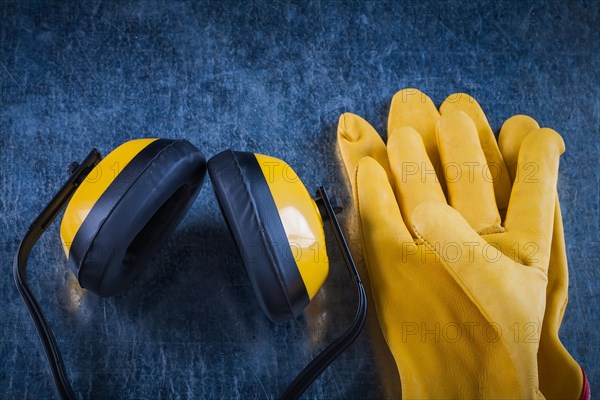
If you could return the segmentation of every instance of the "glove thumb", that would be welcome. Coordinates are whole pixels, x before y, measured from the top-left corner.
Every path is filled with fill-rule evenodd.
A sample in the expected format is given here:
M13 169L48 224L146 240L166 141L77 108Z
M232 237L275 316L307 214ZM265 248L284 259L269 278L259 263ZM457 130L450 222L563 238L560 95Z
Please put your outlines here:
M487 320L495 329L497 337L489 338L493 340L501 340L508 350L520 380L522 397L533 398L538 396L537 352L539 345L539 338L545 306L547 277L541 268L529 267L515 262L506 256L476 233L459 213L447 205L436 202L426 202L419 205L412 214L412 220L415 232L429 251L424 253L424 257L434 257L436 261L441 263ZM534 332L533 337L520 338L514 336L514 329L527 330L529 326Z

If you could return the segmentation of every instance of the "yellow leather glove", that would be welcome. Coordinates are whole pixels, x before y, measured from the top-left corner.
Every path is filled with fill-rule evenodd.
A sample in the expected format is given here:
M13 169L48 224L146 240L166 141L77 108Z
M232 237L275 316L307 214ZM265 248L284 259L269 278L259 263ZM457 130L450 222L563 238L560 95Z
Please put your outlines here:
M589 384L582 369L572 357L560 341L558 333L568 300L568 267L561 211L557 192L554 215L554 222L546 292L546 305L538 353L538 364L540 388L546 399L586 399L590 397ZM517 115L508 119L501 128L497 146L495 142L493 132L481 107L473 98L465 94L454 94L447 99L439 109L442 113L454 110L464 111L476 124L481 143L486 143L489 148L484 154L493 154L488 160L495 162L501 162L496 156L498 147L508 171L511 187L516 177L516 169L519 151L523 140L528 134L540 128L538 123L532 118L524 115ZM521 179L531 179L536 172L534 165L527 167L527 172ZM498 189L494 186L496 192L503 191L500 198L508 198L509 193L505 184Z
M403 101L392 106L390 120L390 136L387 149L374 129L359 117L345 113L340 119L338 134L340 150L352 181L368 268L380 324L398 366L404 398L443 397L463 397L526 398L539 397L536 356L545 303L546 277L551 240L558 159L565 147L560 136L551 130L540 130L527 136L521 146L519 165L540 165L540 180L527 184L516 182L510 199L503 231L495 198L494 181L485 179L485 148L479 144L477 128L463 112L450 112L440 119L434 107L423 107L431 101L421 95L417 102ZM469 179L456 179L438 162L435 169L443 171L451 205L462 212L467 221L447 205L430 159L468 168ZM536 257L508 257L495 250L471 227L493 239L504 252L512 245L538 244ZM524 338L521 330L531 329ZM411 127L420 128L421 135ZM423 129L434 126L434 131Z

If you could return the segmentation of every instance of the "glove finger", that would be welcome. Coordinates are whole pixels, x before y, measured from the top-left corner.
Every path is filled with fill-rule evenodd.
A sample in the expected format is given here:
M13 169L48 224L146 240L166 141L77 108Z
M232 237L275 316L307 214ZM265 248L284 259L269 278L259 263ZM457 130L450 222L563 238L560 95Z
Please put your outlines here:
M544 322L548 327L551 332L558 332L563 318L568 298L568 265L564 235L562 215L557 195L554 211L554 222L550 258L553 262L548 271L547 303Z
M349 178L354 188L354 178L356 166L361 159L367 156L373 158L384 168L385 172L389 174L390 171L386 147L382 139L373 127L365 120L359 116L351 113L344 113L339 118L337 134L338 146Z
M428 96L417 89L408 88L399 91L394 96L391 102L388 120L388 137L391 137L394 131L402 127L411 127L421 135L424 143L427 154L435 170L438 177L443 185L442 175L442 168L437 147L435 135L435 125L440 115L432 100Z
M388 156L392 173L395 192L402 215L407 226L412 235L416 237L410 218L413 210L420 204L427 201L435 201L445 204L446 200L440 184L427 153L422 137L417 131L410 127L402 127L395 130L388 141Z
M544 328L552 332L558 332L566 306L568 286L568 266L562 218L558 196L557 194L554 212L554 221L550 257L551 262L548 273L547 302L544 321ZM531 117L524 115L515 115L507 120L502 126L499 137L499 146L510 174L511 180L515 180L519 150L523 140L530 132L539 129L539 124ZM522 252L524 261L527 262L528 252Z
M564 141L558 133L548 128L541 128L530 133L523 139L519 153L517 168L517 175L514 183L504 226L517 243L528 244L538 249L526 264L547 269L549 260L550 248L552 237L556 199L556 188L560 156L565 150Z
M364 248L370 268L384 265L378 262L384 255L382 249L392 249L397 248L399 243L414 243L413 239L404 223L394 194L385 171L377 161L370 157L365 157L358 162L355 177L355 197L358 201L357 208Z
M581 368L569 353L560 340L558 334L567 303L568 295L568 270L561 211L557 195L555 208L554 227L550 259L551 263L548 274L547 300L538 355L540 389L549 399L570 398L578 398L583 384L583 376L581 372ZM556 365L561 365L561 369L557 372Z
M538 123L531 117L524 115L515 115L504 122L501 128L498 140L498 144L510 177L511 185L515 178L519 151L521 144L526 135L532 131L540 128Z
M502 232L501 221L495 199L493 183L484 153L482 149L475 124L463 111L445 111L437 124L437 139L440 156L444 169L446 183L450 205L462 215L472 227L480 234L486 234Z
M487 163L493 178L494 190L497 205L501 215L504 215L508 205L511 190L510 179L505 163L498 147L496 139L483 110L477 101L472 97L464 93L457 93L449 96L440 107L441 114L455 110L462 111L468 115L475 124Z

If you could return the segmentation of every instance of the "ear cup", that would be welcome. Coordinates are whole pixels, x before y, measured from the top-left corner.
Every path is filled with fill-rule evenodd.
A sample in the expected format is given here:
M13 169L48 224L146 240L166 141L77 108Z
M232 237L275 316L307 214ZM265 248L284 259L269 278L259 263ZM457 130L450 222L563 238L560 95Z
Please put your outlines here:
M231 233L237 245L259 302L267 315L272 321L277 322L293 318L302 312L323 283L328 273L328 266L322 221L316 205L292 169L282 160L258 154L227 150L209 159L208 170L218 202Z
M141 139L125 143L113 151L99 163L77 190L66 209L61 226L61 238L70 263L82 287L104 296L110 296L122 290L143 270L145 264L178 224L197 196L205 175L206 168L205 159L199 150L186 140Z

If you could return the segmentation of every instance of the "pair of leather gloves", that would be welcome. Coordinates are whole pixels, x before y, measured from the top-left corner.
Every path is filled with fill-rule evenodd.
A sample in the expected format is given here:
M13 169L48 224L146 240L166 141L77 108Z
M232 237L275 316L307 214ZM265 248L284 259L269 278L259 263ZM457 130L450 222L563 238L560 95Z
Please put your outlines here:
M393 97L389 114L387 146L372 126L359 116L347 113L339 117L338 144L351 183L372 293L380 325L399 371L403 398L526 398L577 399L590 397L585 373L560 342L558 332L567 302L568 272L562 220L556 188L560 155L566 150L561 136L552 129L540 128L536 121L524 115L513 116L504 123L497 141L481 107L473 98L465 94L450 95L437 110L429 97L415 89L404 89Z

